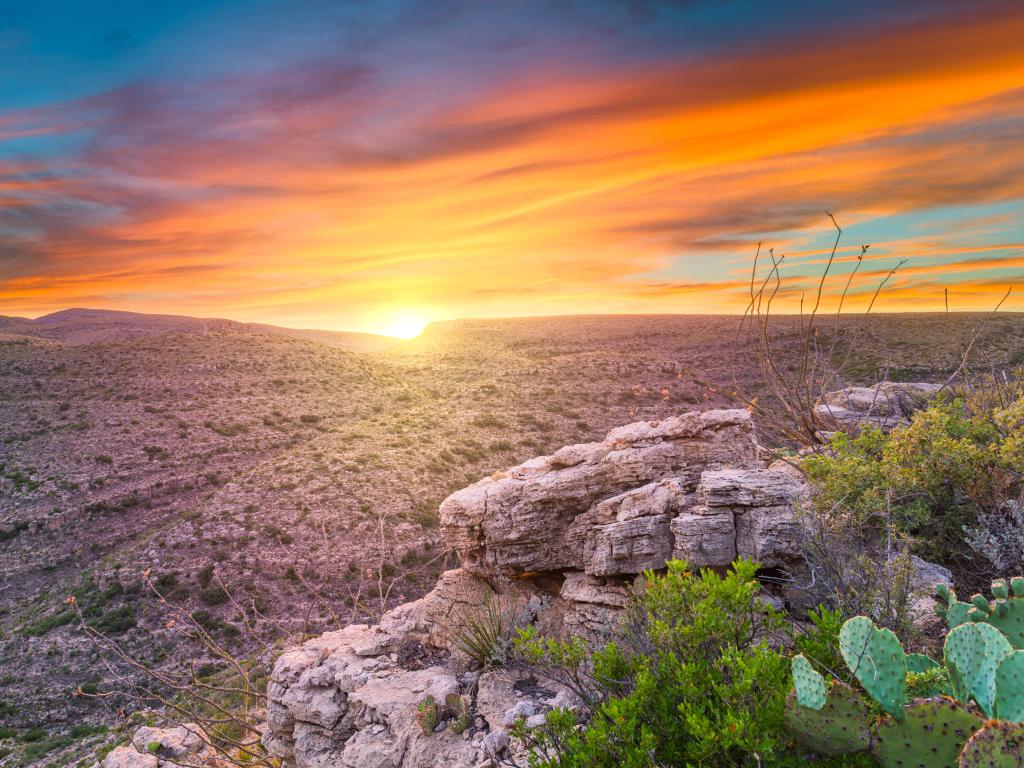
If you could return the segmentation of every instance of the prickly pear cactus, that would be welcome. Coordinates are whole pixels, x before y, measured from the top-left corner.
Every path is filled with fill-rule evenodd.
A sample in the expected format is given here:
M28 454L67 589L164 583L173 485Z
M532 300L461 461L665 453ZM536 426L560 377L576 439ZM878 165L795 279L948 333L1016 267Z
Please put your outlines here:
M944 647L944 658L956 698L962 702L972 697L987 716L993 717L995 713L996 687L995 672L1000 663L1012 650L1010 644L1002 634L989 624L979 622L958 626L948 633Z
M985 621L998 629L1016 650L1024 649L1024 579L1016 577L1008 582L1003 578L992 583L992 591L995 599L992 603L982 600L985 605L974 604L982 615L978 620Z
M791 664L794 686L797 702L802 706L815 710L819 710L825 705L827 697L827 687L824 679L821 674L817 672L803 655L797 655L792 660Z
M824 756L846 755L867 750L870 744L870 728L871 722L865 703L856 691L842 683L836 681L828 691L825 704L817 710L802 706L798 703L795 692L791 692L786 702L785 720L788 728L798 741L806 747Z
M968 615L973 606L969 603L965 603L958 600L955 592L946 585L939 583L935 589L935 595L937 602L935 612L945 620L950 630L969 621Z
M879 629L868 617L858 616L845 622L839 634L840 651L848 667L871 697L887 712L897 719L902 719L906 696L907 661L903 648L895 634L887 629Z
M1024 725L997 721L990 721L974 734L964 747L959 758L958 768L1024 768Z
M902 722L887 716L878 723L876 740L872 748L872 755L883 768L957 768L957 760L963 747L983 722L982 718L958 703L944 698L915 699L907 708Z
M441 707L437 703L433 696L428 695L418 703L416 711L416 719L424 735L430 735L433 731L440 721L442 713Z
M1015 649L1024 649L1024 577L1015 577L1009 580L999 579L992 583L992 592L994 599L991 603L981 594L972 596L971 602L966 603L958 600L955 592L943 584L937 585L935 593L938 603L935 611L946 620L947 626L951 629L969 622L982 622L989 623L1003 633Z
M996 695L996 715L1002 720L1017 723L1024 722L1024 651L1019 650L1006 655L999 664L995 672Z
M917 653L911 653L906 656L907 673L922 673L941 666L938 662L923 654Z

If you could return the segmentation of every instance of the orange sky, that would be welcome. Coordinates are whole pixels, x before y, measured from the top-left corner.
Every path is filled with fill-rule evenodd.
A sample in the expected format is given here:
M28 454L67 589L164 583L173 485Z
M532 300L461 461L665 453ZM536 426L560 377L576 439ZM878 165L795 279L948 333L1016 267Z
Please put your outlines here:
M690 55L684 43L640 57L625 43L607 55L589 37L577 58L527 55L503 67L483 58L479 74L442 61L440 73L402 61L402 65L318 58L242 74L211 71L139 79L110 88L0 110L0 313L34 316L73 305L226 317L295 326L390 331L400 322L458 317L605 312L742 312L756 242L787 254L787 287L793 300L821 266L833 233L824 211L831 210L847 231L834 285L841 286L861 243L872 243L851 306L899 259L908 259L879 304L879 310L940 309L946 287L956 309L990 308L1024 272L1024 167L1024 6L997 3L923 18L867 19L852 31L817 27L741 45L724 40ZM388 60L417 47L418 37L389 41ZM470 64L487 53L455 50L450 57Z

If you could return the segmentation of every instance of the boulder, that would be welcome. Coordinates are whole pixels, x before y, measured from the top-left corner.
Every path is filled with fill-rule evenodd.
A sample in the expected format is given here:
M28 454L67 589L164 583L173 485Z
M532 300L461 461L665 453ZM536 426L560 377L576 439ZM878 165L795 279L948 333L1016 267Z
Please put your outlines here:
M197 724L188 724L171 728L159 728L147 726L140 727L132 736L132 744L138 752L153 754L161 758L179 761L185 758L206 752L208 748L202 737L202 732Z
M815 407L820 418L834 422L840 429L853 424L866 423L888 429L908 421L914 412L922 408L941 391L943 385L930 383L883 382L870 387L851 387L827 393L822 398L822 402Z
M450 547L458 553L463 568L473 573L510 578L533 572L587 569L588 556L592 568L603 573L633 573L662 564L669 551L651 538L652 531L660 535L668 534L667 519L618 526L602 532L593 530L596 525L612 525L638 518L669 516L680 509L706 469L758 466L758 452L750 415L745 409L690 413L656 422L639 422L610 431L602 442L565 447L551 456L537 458L485 479L448 497L440 506L441 527Z

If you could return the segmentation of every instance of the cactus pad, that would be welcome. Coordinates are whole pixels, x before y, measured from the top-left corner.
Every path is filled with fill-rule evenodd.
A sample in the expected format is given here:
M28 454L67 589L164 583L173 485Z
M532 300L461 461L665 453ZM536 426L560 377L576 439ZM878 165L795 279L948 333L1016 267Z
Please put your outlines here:
M829 689L824 706L817 711L798 704L795 692L791 692L787 699L785 717L787 726L801 744L824 756L842 755L865 751L870 746L870 720L866 706L860 695L848 686L837 682Z
M936 585L935 595L937 599L936 612L945 619L947 626L951 629L968 622L985 622L991 624L1004 634L1014 649L1024 649L1024 577L1015 577L1011 579L998 579L992 582L992 593L995 599L991 604L980 594L973 595L970 602L965 603L957 600L956 593L943 584Z
M1019 650L1006 655L997 667L995 676L996 688L996 714L1002 720L1017 723L1024 722L1024 651Z
M906 659L907 669L907 673L921 673L941 666L938 662L923 654L917 653L912 653L907 655Z
M1013 597L1003 600L998 600L994 611L984 620L999 630L1007 639L1014 648L1019 650L1024 649L1024 597Z
M1024 725L995 721L991 721L975 733L963 749L959 759L959 768L1024 768Z
M797 702L802 706L814 710L819 710L825 705L827 697L827 689L824 678L817 672L803 655L797 655L792 660L792 674Z
M956 768L958 755L972 735L982 724L982 718L956 702L943 698L916 699L906 708L904 720L898 721L891 717L885 717L878 725L877 736L872 752L877 762L884 768Z
M997 579L991 583L991 592L996 599L1006 599L1009 595L1009 586L1005 579Z
M897 719L902 719L904 706L906 702L906 682L907 666L905 653L896 635L888 629L879 629L868 617L858 616L845 622L839 634L840 651L848 667L871 697L887 712Z
M1001 633L987 622L960 625L949 632L944 645L944 657L956 697L963 702L969 697L974 699L985 714L990 717L994 715L996 693L995 672L1003 658L1012 651L1011 645Z
M969 621L968 612L973 608L972 604L959 601L954 590L950 589L947 585L940 583L935 587L935 595L937 600L936 613L945 619L947 626L951 629Z

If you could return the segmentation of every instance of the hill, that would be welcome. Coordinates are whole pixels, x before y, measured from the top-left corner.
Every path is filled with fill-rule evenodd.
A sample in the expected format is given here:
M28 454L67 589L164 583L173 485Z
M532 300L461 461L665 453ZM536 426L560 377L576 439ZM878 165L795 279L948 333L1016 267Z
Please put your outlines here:
M371 351L385 349L397 343L393 338L373 334L287 328L265 324L245 323L230 320L172 315L147 314L110 310L71 308L33 319L14 317L0 317L0 336L42 339L75 345L115 341L141 337L188 333L195 334L232 333L239 334L278 335L315 340L328 345L351 351Z

